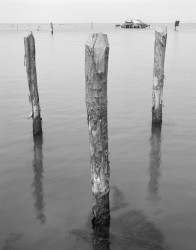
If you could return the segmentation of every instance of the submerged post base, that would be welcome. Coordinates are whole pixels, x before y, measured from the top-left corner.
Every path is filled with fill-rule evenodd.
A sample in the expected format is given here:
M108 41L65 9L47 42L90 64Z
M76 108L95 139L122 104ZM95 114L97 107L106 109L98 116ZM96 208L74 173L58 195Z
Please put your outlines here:
M94 250L103 249L101 250L106 250L110 249L110 236L109 232L110 222L110 218L109 199L109 191L107 194L103 196L99 196L95 197L95 203L93 207L92 214L92 222L93 234L93 238L92 238Z
M109 229L109 225L105 225L103 226L93 226L93 233L92 237L93 249L96 250L109 250L110 248L110 238Z
M43 133L42 132L42 118L40 117L35 117L37 118L33 119L33 134L36 135Z
M109 225L110 223L110 216L109 199L109 191L107 194L102 196L98 195L95 196L95 202L93 206L92 213L92 225L95 226L100 226Z
M154 106L152 109L152 124L157 125L161 125L162 123L162 105L160 108L155 110Z

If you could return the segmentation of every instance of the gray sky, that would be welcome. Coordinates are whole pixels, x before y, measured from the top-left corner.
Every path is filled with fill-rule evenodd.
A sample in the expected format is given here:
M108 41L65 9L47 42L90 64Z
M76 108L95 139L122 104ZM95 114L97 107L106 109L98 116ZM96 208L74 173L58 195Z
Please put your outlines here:
M58 22L62 23L67 22L75 23L86 22L108 22L115 23L122 22L128 18L136 18L148 22L173 22L178 19L182 22L196 22L196 0L0 0L0 23L18 23L23 22L27 23L32 22Z

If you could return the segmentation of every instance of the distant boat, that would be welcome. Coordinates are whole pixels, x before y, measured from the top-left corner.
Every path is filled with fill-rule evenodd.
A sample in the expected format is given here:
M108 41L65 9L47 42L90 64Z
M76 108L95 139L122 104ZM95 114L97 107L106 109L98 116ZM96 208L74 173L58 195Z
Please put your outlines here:
M125 21L121 26L121 28L145 28L150 27L150 24L145 23L143 22L139 19L132 19L130 20L125 20Z

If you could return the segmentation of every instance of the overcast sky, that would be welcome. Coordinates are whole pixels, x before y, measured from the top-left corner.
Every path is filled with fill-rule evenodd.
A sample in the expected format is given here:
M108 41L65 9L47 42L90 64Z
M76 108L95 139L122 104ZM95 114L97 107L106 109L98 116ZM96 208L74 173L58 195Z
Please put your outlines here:
M178 19L182 22L196 22L196 0L0 0L0 23L15 23L26 22L24 23L35 22L37 23L42 22L47 23L51 21L55 23L62 23L69 22L73 23L88 22L108 22L115 23L122 22L128 18L136 18L148 22L173 22Z

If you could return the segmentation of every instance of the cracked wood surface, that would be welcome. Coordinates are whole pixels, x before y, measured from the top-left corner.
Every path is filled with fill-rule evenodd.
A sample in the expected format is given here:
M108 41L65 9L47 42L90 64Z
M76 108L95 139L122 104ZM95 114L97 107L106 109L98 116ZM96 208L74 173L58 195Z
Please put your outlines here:
M109 220L109 180L110 172L108 156L108 135L107 112L107 81L108 63L109 47L107 35L103 34L93 34L89 36L85 46L85 70L86 92L86 97L87 117L89 136L90 157L91 175L92 190L95 200L93 208L93 221L97 224L107 224Z
M155 35L154 54L154 63L153 78L153 82L152 103L152 123L159 124L163 123L162 122L162 114L163 98L163 94L164 74L164 69L165 53L167 37L167 28L165 27L157 27L155 31Z
M32 106L32 110L33 128L33 134L38 134L42 133L42 124L41 120L39 98L37 82L36 64L35 59L35 40L33 34L31 33L30 35L24 38L25 54L25 60L27 75L28 84L30 93L30 98L29 98Z

